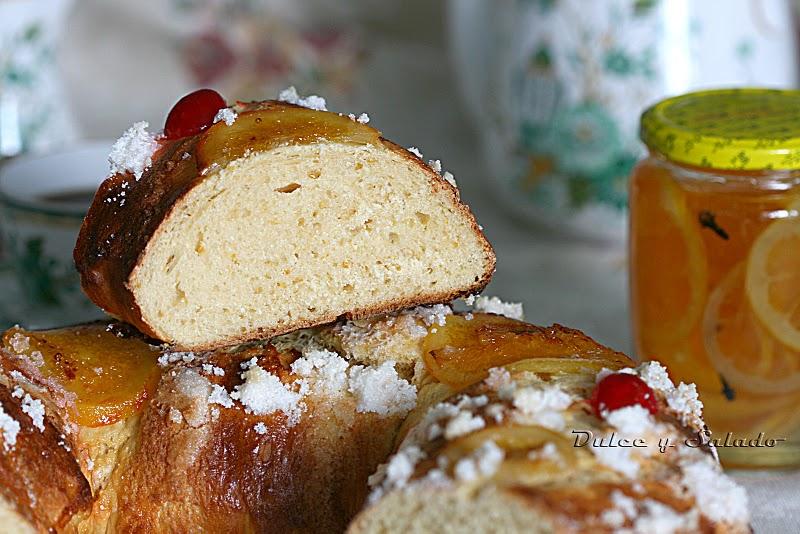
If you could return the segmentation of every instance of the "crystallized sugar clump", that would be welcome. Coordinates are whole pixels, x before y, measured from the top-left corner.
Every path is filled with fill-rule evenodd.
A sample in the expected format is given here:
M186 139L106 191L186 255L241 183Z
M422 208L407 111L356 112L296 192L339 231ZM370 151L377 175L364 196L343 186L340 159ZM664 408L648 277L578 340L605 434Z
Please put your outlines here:
M629 477L634 478L639 473L640 465L632 456L632 451L637 449L626 447L617 447L595 446L590 442L592 452L600 463Z
M235 391L230 394L232 398L240 401L245 408L246 412L258 415L264 415L278 411L282 412L288 416L290 425L295 424L299 419L303 407L300 402L302 395L292 389L291 385L284 384L279 378L257 365L252 365L242 375L244 382L236 387Z
M523 320L524 318L523 308L521 303L508 303L501 300L497 297L490 297L480 296L474 299L473 309L480 312L489 313L505 316L512 319Z
M674 385L671 379L670 379L664 366L657 362L647 362L642 364L638 368L638 373L640 377L648 386L657 391L665 392L673 389Z
M702 418L703 404L699 399L695 384L680 383L676 387L668 375L665 367L657 362L646 362L634 370L624 369L619 372L634 372L654 390L660 392L664 397L668 405L678 416L682 424L702 428L703 424Z
M469 456L458 461L454 469L454 473L457 479L463 481L469 481L474 480L479 477L487 477L491 476L495 473L505 457L505 452L492 441L487 441Z
M447 316L452 314L452 310L448 305L440 304L436 304L431 306L417 306L411 310L411 314L416 316L422 319L426 326L438 325L439 326L445 326Z
M201 367L204 373L208 375L221 376L225 376L225 371L221 368L207 363L203 363Z
M361 113L360 115L356 116L356 115L352 113L347 116L352 120L357 122L361 124L365 124L369 123L370 119L367 113Z
M308 380L311 386L316 388L323 393L334 394L343 390L347 381L348 362L341 357L337 353L326 350L313 350L306 352L304 356L292 362L291 369L293 373Z
M13 398L22 398L22 404L21 406L23 413L27 414L31 419L33 424L40 432L44 432L44 423L45 409L42 401L38 399L34 399L17 386L12 393Z
M679 513L672 508L652 499L648 499L643 502L644 510L639 516L635 518L633 532L638 533L648 533L671 534L679 532L689 532L696 531L697 527L697 517L693 514L683 514Z
M455 438L485 427L485 422L483 418L466 411L460 411L457 415L450 420L445 427L444 434L445 439L451 440Z
M5 451L9 451L13 449L16 444L17 438L20 428L20 424L5 412L2 406L0 406L0 429L3 438Z
M235 111L230 108L226 107L220 109L215 116L213 120L214 123L224 121L226 125L230 126L236 121L237 115Z
M157 362L160 367L165 367L171 364L181 361L185 363L191 363L195 358L195 354L192 352L168 352L163 354L158 358Z
M354 394L357 400L357 412L370 412L385 416L394 415L404 415L416 406L417 389L406 380L399 377L396 370L394 361L387 361L378 366L363 367L359 365L353 366L350 371L348 390Z
M410 152L421 159L423 159L423 155L419 149L415 147L411 146L413 147L409 147L408 150Z
M718 522L747 522L749 519L747 494L744 489L723 473L717 465L706 461L699 461L683 465L683 476L682 481L685 487L693 494L702 513L712 520Z
M516 384L512 381L510 373L507 369L500 367L490 368L487 378L484 381L487 386L498 393L498 397L502 400L510 400L513 396L514 391L516 388Z
M368 478L368 484L373 490L369 497L369 502L374 503L387 492L395 489L404 487L412 476L418 462L425 457L424 453L417 445L410 445L401 448L388 462L379 466L375 473Z
M678 414L682 424L702 428L703 426L702 416L703 404L699 399L695 384L686 384L682 382L675 388L666 394L667 405Z
M10 338L9 343L15 353L21 355L25 353L30 347L29 342L29 338L17 332Z
M134 124L115 142L108 158L111 174L131 172L138 182L144 171L152 165L152 157L158 146L155 136L146 131L149 126L147 122L142 121Z
M211 384L212 389L208 399L209 404L218 404L226 408L232 408L234 404L233 400L230 395L224 387L216 384Z
M279 93L277 100L319 111L327 111L325 99L316 95L310 95L307 97L300 97L295 87L293 85Z
M641 437L653 431L654 421L649 411L642 406L637 404L621 408L610 412L604 413L605 420L626 436Z
M573 401L573 397L557 386L548 386L542 387L528 386L523 388L516 389L513 393L513 404L518 411L518 417L529 423L537 424L555 430L561 430L565 423L562 411L569 407Z

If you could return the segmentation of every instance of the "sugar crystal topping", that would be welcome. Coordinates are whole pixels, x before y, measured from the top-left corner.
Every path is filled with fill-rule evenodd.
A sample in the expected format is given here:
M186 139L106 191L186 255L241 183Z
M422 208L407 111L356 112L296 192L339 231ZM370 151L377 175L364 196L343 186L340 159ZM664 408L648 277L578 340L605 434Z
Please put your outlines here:
M348 362L332 351L315 349L305 352L303 356L292 363L291 370L295 375L305 378L311 386L326 394L333 394L341 392L345 387L347 379Z
M234 391L230 394L231 398L239 401L245 408L245 412L257 415L265 415L279 411L284 413L288 418L290 425L296 424L304 408L301 402L302 394L294 390L291 384L285 384L276 376L257 365L253 365L242 374L243 383L236 386Z
M4 450L8 452L14 448L16 444L18 434L20 430L20 424L4 411L2 405L0 405L0 430L2 433Z
M348 385L348 390L355 395L357 402L357 412L371 412L386 416L395 415L404 415L415 407L417 393L416 388L405 379L400 378L396 370L394 361L385 361L381 365L366 367L359 365L354 366L350 369Z
M319 111L327 111L326 102L324 98L316 95L310 95L306 97L301 97L294 86L290 86L290 87L281 91L278 96L278 100L281 101Z
M471 454L459 460L454 467L454 473L457 479L461 481L471 481L481 477L487 477L491 476L495 473L505 457L505 453L503 449L497 446L493 441L490 440L485 442Z
M12 392L12 396L15 398L21 398L22 402L21 406L23 413L27 414L31 419L33 424L40 432L44 432L45 427L44 424L45 409L41 400L32 398L29 394L24 392L21 387L16 387Z
M232 125L235 121L238 115L234 110L228 107L224 107L219 110L215 116L213 120L214 123L220 122L224 122L228 126Z
M511 303L505 302L497 297L480 296L474 299L473 309L480 312L489 313L505 316L512 319L523 320L524 316L523 307L521 303Z
M723 473L718 465L707 461L699 461L682 464L683 475L682 480L683 485L693 494L702 513L712 520L718 522L745 522L749 521L748 502L746 491L729 477Z
M141 178L144 171L152 165L152 157L158 146L155 136L147 131L149 124L143 120L133 124L114 144L108 158L111 174L124 173L128 172L132 173L137 181Z

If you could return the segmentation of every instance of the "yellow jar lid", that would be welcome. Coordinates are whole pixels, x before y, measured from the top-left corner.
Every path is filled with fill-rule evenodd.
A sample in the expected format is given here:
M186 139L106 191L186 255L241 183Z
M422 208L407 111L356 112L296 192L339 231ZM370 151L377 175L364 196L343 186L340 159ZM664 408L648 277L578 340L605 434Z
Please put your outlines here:
M676 162L713 169L744 170L779 170L800 169L800 91L745 88L700 91L663 100L645 111L641 118L640 138L649 148Z

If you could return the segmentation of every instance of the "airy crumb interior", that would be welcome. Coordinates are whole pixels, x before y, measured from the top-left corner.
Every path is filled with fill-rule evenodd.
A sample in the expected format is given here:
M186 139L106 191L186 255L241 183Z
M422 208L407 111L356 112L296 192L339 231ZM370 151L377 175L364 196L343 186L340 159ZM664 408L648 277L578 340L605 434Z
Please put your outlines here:
M333 320L343 310L364 309L420 295L436 295L475 284L487 269L487 254L469 222L440 184L432 184L430 176L414 162L383 146L319 143L308 145L286 146L244 157L205 179L178 204L149 244L142 261L129 280L145 319L169 340L179 339L184 344L201 344L210 340L231 339L285 325Z

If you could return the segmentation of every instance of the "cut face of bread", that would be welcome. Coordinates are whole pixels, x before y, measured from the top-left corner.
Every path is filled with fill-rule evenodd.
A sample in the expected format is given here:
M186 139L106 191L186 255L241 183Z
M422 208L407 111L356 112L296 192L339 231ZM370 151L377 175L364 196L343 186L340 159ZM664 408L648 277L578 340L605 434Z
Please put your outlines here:
M242 110L233 125L218 123L199 136L162 148L152 168L136 183L128 176L126 204L118 201L122 177L113 177L99 190L74 253L87 294L110 313L134 324L149 335L187 349L209 348L273 335L334 320L340 316L358 317L420 304L444 301L482 289L488 282L494 267L494 255L467 208L459 202L456 190L416 156L382 138L373 129L336 114L272 103Z

